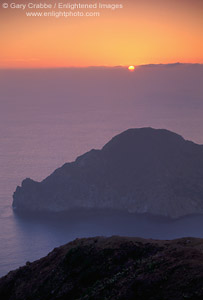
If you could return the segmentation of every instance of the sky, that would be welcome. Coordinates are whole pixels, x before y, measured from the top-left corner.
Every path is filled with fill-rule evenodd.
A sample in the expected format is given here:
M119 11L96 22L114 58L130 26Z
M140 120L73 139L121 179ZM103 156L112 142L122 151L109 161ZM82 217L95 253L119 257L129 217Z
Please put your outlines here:
M5 0L9 8L0 7L1 48L0 55L0 68L45 68L101 66L121 66L178 62L187 63L203 63L203 0L110 0L106 1L88 0L73 1L61 0L32 1L24 0ZM96 4L97 8L80 9L58 8L58 4ZM28 8L28 3L37 4L42 3L51 4L53 8ZM109 8L103 9L99 8L99 4L119 4L122 8L113 9ZM78 17L64 16L56 17L58 13L84 13L84 16ZM21 4L26 4L26 8L12 8L10 3ZM26 13L37 13L44 14L41 16L27 16ZM86 13L99 13L99 16L85 16ZM43 15L48 12L53 15L49 17Z

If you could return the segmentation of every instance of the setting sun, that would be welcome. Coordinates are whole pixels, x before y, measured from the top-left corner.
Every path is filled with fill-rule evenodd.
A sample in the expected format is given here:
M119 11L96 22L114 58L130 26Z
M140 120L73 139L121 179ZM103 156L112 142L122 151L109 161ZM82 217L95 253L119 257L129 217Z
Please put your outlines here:
M128 70L133 71L135 70L135 67L131 65L131 66L128 67Z

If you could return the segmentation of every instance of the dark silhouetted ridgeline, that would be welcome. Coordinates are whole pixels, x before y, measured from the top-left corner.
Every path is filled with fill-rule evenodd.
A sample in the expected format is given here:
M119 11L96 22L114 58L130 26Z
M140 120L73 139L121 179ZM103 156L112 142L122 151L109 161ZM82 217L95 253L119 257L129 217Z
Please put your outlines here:
M189 300L203 299L203 239L189 238L184 238L170 241L150 240L138 238L131 238L114 236L110 238L98 237L83 239L79 239L55 249L45 257L32 263L27 262L26 266L10 272L5 276L0 279L0 298L4 300L70 300L74 299L115 300L133 300L137 299L142 300L176 300L191 299Z

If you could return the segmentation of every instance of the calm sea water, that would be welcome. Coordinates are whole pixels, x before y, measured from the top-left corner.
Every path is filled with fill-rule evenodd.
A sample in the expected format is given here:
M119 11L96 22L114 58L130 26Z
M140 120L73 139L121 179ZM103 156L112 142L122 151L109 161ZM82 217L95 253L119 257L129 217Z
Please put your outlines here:
M176 65L172 66L156 66L141 67L132 73L120 68L110 69L105 68L32 71L0 71L0 224L0 276L28 261L32 261L45 255L55 247L65 243L77 237L114 234L160 238L172 238L184 236L196 236L203 237L203 218L199 216L188 217L177 221L159 220L145 216L135 216L123 214L107 213L86 215L75 213L61 220L54 217L46 220L42 218L36 219L19 217L14 215L11 207L12 201L12 194L24 178L29 177L40 181L65 162L74 160L77 156L93 148L100 148L112 137L116 134L131 127L142 127L149 126L157 128L165 128L176 132L187 138L203 145L203 109L202 66L194 65Z

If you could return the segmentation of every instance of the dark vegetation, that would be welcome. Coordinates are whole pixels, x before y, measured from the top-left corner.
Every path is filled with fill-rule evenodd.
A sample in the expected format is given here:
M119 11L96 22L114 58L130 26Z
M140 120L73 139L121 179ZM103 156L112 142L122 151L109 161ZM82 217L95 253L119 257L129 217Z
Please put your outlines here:
M28 262L25 266L9 273L0 279L0 299L8 300L46 300L50 299L65 300L77 299L96 300L133 300L137 299L142 300L156 300L203 299L203 239L191 238L185 238L169 241L149 240L138 238L127 238L114 236L110 238L99 237L84 239L79 239L55 249L44 258L32 263Z

